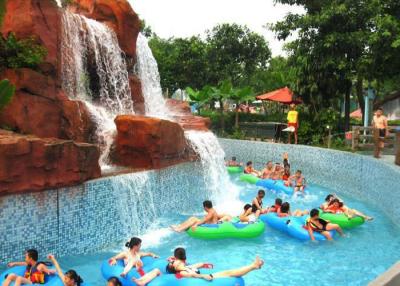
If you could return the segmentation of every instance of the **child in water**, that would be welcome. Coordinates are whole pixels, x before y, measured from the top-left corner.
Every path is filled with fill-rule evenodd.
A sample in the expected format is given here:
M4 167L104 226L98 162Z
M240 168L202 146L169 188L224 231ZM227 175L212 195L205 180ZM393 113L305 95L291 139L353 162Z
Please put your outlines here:
M290 210L290 205L288 202L284 202L280 208L279 212L277 212L278 216L280 217L297 216L302 216L308 214L308 211L306 210L302 211L297 209L292 213Z
M299 192L300 192L304 193L305 185L305 179L302 175L302 171L301 170L297 170L295 174L289 178L294 181L294 193Z
M250 161L246 163L246 168L245 166L244 173L246 174L250 174L258 177L259 176L261 175L259 171L255 170L253 167L253 163Z
M54 270L48 269L46 263L38 261L38 251L35 249L28 249L25 254L25 261L21 262L11 262L7 264L8 267L21 266L26 266L25 275L23 276L19 276L13 273L8 274L6 278L3 283L3 286L9 286L12 282L16 283L13 285L33 284L37 283L42 285L45 281L45 275L53 275L57 272Z
M59 264L54 255L50 254L49 253L48 258L49 259L50 259L54 265L59 276L64 286L80 286L83 282L82 278L79 276L75 270L68 270L67 272L63 273Z
M253 212L252 207L250 204L246 204L244 207L244 211L239 216L240 221L243 222L255 222L259 216L260 215L260 211L258 210L255 212Z
M125 266L123 271L120 275L124 278L132 268L136 268L139 274L143 277L144 273L142 268L144 263L141 261L141 257L150 256L154 258L158 258L158 256L153 253L149 252L140 252L141 244L141 239L136 237L132 237L130 241L124 245L130 250L124 251L109 259L109 265L116 265L117 260L124 260L124 264Z
M343 232L339 225L331 223L330 222L320 218L319 215L319 210L317 209L312 209L310 212L310 216L307 220L305 226L309 233L309 235L312 241L315 241L315 238L313 232L318 232L325 236L327 240L332 240L332 237L329 232L331 230L335 230L342 236L343 236Z

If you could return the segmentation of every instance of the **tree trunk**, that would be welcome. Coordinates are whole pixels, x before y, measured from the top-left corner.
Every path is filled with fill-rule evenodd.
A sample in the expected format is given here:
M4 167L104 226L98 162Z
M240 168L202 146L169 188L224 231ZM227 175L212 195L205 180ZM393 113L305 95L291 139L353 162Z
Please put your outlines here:
M239 102L236 102L235 115L235 129L239 129Z
M350 98L351 88L352 87L348 88L345 94L345 126L345 131L349 131L350 129Z
M363 79L361 75L359 75L357 76L356 89L356 93L359 105L361 109L362 113L362 122L364 122L365 114L365 105L363 87Z
M221 99L219 99L220 109L219 108L220 112L220 118L221 132L224 133L225 131L225 124L224 111L223 100Z

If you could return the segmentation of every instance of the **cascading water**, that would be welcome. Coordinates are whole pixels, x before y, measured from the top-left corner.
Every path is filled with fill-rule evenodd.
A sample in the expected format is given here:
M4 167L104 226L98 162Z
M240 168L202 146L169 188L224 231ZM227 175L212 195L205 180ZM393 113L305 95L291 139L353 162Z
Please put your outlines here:
M209 197L217 201L231 202L223 205L232 205L232 202L237 202L237 190L231 182L224 166L224 152L213 132L186 131L185 136L187 140L192 147L199 155L203 171L203 175L204 181ZM145 100L146 110L150 115L163 118L168 114L171 119L173 116L166 106L162 93L157 63L152 53L145 36L140 33L137 42L137 55L138 71L142 86L142 89Z
M144 97L146 115L151 116L162 118L169 118L170 112L167 107L164 99L162 94L162 90L160 82L160 76L158 70L158 66L156 61L148 44L148 41L146 37L140 33L139 33L137 41L137 69L139 77L141 81L143 97Z
M64 12L62 30L62 86L70 98L85 102L97 127L96 134L101 150L100 164L102 168L107 167L110 148L115 134L114 117L119 114L134 114L127 69L123 53L119 46L115 33L105 25L96 21L68 12Z

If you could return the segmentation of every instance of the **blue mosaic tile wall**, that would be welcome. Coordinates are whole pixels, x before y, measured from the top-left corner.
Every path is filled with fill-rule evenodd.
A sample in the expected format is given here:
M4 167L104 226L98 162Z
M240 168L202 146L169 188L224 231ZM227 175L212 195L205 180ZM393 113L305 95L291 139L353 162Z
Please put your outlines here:
M379 208L390 217L395 224L400 225L400 167L382 162L374 158L351 153L299 145L294 145L270 143L254 141L223 139L219 139L220 143L225 151L227 159L235 155L242 162L252 161L256 169L261 169L267 161L282 162L282 153L288 152L291 166L295 169L301 169L307 180L315 184L331 188L336 191L369 203Z
M147 229L164 210L180 212L193 209L199 206L204 199L204 184L198 179L201 175L199 167L192 163L188 163L160 170L129 174L95 180L76 187L64 188L37 193L4 196L0 198L0 263L4 264L11 260L20 259L27 248L36 247L42 255L53 253L60 255L90 253L116 243L116 239L124 241L131 236Z

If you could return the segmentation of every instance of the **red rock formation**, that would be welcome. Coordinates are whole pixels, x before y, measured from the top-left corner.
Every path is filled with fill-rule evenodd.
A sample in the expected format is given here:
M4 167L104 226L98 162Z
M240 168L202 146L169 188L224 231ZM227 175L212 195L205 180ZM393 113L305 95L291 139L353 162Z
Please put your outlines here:
M118 132L114 154L115 161L119 164L136 168L160 168L189 160L187 146L183 129L176 123L166 120L142 116L126 115L118 116L115 120Z
M60 11L55 1L45 0L13 0L11 1L6 1L6 12L1 30L1 32L5 37L9 32L14 32L18 38L24 38L33 36L37 38L40 44L42 44L47 50L47 56L44 63L40 66L42 71L53 74L58 72L59 46L59 35L61 19Z
M72 101L57 87L54 79L29 69L19 69L17 70L6 70L0 77L1 78L8 78L16 87L16 92L12 99L11 103L0 113L0 123L26 134L32 134L41 137L51 137L74 140L80 142L90 142L95 126L91 119L88 111L83 103L79 101Z
M130 57L135 58L136 56L136 42L140 29L140 23L138 15L135 13L127 0L73 0L73 4L70 8L72 12L84 15L89 18L91 18L106 24L116 32L121 49Z
M144 115L145 113L145 104L142 92L141 83L140 79L137 76L131 75L129 77L129 82L131 90L131 94L134 105L134 110L136 114Z
M188 102L172 99L167 99L166 103L169 109L174 115L174 120L181 125L183 129L188 130L209 131L209 127L211 123L210 119L199 116L194 116L191 112L190 106L189 106Z
M33 136L21 135L7 131L0 130L0 195L33 191L37 191L45 189L62 187L81 183L87 180L100 177L101 173L98 163L99 155L98 148L94 145L83 143L77 143L60 139L40 138Z

